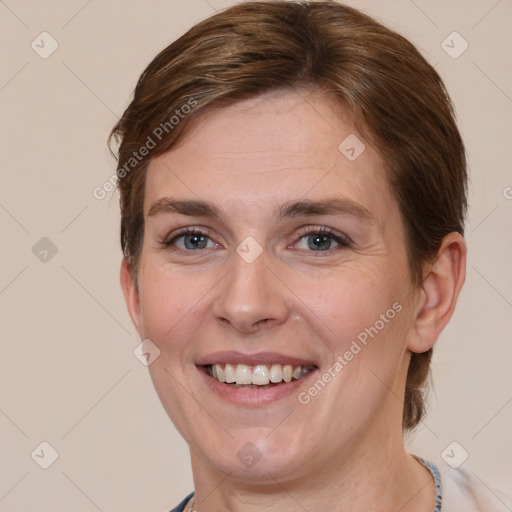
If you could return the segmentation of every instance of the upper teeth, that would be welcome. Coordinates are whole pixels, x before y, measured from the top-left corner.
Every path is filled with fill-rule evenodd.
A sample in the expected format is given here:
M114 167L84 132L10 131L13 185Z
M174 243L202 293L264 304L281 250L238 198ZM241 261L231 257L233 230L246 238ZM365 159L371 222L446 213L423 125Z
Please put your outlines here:
M263 385L268 385L269 383L290 382L294 379L300 379L313 369L308 366L298 366L275 364L270 366L264 365L256 365L252 367L244 364L223 364L215 364L211 366L211 374L214 379L220 382L233 383L240 385L248 384Z

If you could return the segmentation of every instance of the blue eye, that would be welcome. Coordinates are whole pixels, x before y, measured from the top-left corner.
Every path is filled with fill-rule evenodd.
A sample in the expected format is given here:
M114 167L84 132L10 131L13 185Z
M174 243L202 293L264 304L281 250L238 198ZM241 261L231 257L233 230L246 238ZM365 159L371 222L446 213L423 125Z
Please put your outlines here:
M317 252L324 252L333 249L337 249L350 246L349 240L343 237L330 232L331 231L324 229L311 230L307 233L302 235L297 244L297 248Z
M182 236L185 248L191 250L207 248L208 237L198 234L188 234L183 236Z
M326 250L330 249L333 241L332 237L321 234L316 234L307 236L308 248L315 251L319 251Z
M189 229L175 236L171 239L163 243L166 247L171 247L175 246L178 250L197 250L217 247L218 245L210 239L208 235L202 231Z

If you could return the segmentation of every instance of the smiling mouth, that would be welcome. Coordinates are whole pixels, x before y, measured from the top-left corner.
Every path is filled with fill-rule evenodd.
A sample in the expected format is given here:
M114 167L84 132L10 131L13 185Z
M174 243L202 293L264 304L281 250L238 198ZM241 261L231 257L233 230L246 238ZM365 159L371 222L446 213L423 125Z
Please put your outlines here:
M288 364L277 364L269 365L259 364L252 366L241 364L236 364L225 363L202 366L208 375L218 382L237 388L243 388L264 389L299 380L318 368L315 366L295 366Z

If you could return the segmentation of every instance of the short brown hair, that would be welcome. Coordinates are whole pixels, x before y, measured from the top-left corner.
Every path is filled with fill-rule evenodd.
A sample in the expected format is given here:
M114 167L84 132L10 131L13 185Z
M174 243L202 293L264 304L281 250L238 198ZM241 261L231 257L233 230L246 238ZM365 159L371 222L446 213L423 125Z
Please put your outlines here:
M467 176L464 146L455 122L453 108L441 78L408 40L359 11L336 2L328 1L249 1L227 9L199 23L157 55L142 74L136 86L133 99L110 135L119 142L117 173L121 211L121 243L124 254L130 261L135 283L144 232L143 202L146 170L150 159L169 150L189 123L208 107L228 105L277 89L300 87L318 88L331 94L352 113L357 127L377 149L385 162L387 178L399 206L405 225L412 285L417 286L422 282L422 264L434 258L444 236L453 231L463 234L466 210ZM416 426L425 413L425 384L432 354L431 350L422 354L413 353L408 370L404 402L403 427L408 430Z

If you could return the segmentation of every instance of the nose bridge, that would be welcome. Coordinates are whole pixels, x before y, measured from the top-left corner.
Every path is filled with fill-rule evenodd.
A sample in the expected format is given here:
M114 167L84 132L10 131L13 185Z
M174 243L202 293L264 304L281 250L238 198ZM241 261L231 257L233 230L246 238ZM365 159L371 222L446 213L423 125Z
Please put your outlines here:
M248 332L253 331L259 326L272 322L278 324L284 322L288 313L283 288L270 268L271 263L267 254L262 250L257 250L250 240L240 244L230 260L231 267L225 278L214 303L214 316L222 323L229 324L238 330Z

